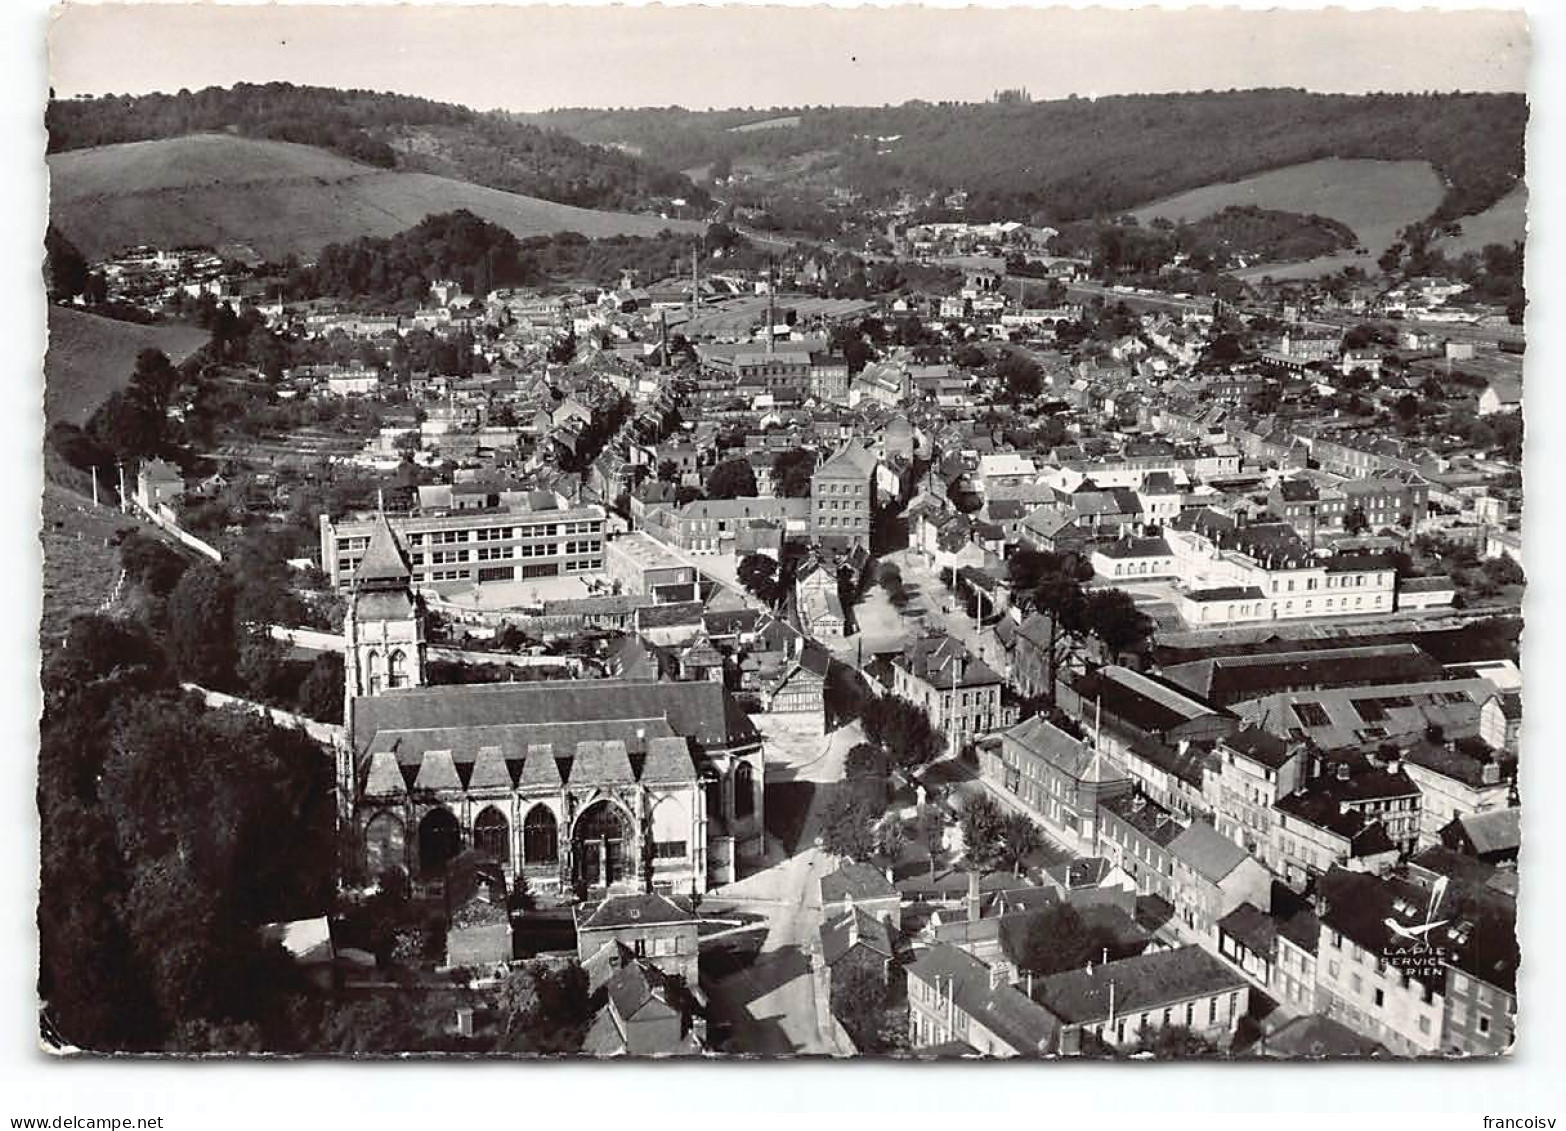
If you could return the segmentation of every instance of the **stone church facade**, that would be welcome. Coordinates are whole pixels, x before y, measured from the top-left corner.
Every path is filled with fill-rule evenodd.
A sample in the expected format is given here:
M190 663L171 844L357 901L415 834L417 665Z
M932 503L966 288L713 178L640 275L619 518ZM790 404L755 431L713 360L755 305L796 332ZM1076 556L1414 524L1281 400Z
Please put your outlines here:
M720 683L612 679L424 687L424 616L401 548L385 520L376 527L356 574L345 623L345 747L338 759L339 792L364 872L372 879L397 868L419 884L440 881L449 862L464 850L499 867L509 880L523 875L534 892L616 893L649 889L688 895L734 879L738 862L763 852L763 756L761 736Z

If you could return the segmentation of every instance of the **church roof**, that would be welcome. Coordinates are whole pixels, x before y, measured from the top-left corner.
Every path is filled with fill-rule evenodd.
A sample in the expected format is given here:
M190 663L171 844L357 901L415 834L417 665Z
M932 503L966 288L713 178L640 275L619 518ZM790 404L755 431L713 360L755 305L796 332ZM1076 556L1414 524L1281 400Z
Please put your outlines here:
M399 767L396 755L389 751L383 751L372 755L364 786L365 796L393 796L402 794L406 789L406 782Z
M690 756L686 739L677 736L652 738L647 744L647 755L642 769L641 780L648 783L687 783L697 780L695 768Z
M563 783L552 745L543 743L528 744L526 755L518 782L519 786L542 786L554 789Z
M431 750L424 753L417 776L414 782L414 788L423 790L462 789L462 783L450 750Z
M626 722L652 720L705 747L723 747L756 741L757 733L749 718L720 684L707 680L680 683L651 680L602 679L421 687L356 698L353 711L355 749L390 749L390 742L377 739L397 731L409 742L422 742L422 748L472 749L499 741L516 728L547 726L558 728L559 742L572 745L585 739L632 738L635 727L626 732ZM593 723L609 733L581 733ZM478 730L495 730L480 743ZM467 735L444 737L446 732L468 731ZM535 737L528 741L557 741Z
M498 745L480 747L469 777L468 789L495 788L511 788L512 778L501 749Z
M354 579L356 583L395 583L408 584L411 580L411 568L385 514L378 514L364 554L355 570Z
M631 783L635 781L625 742L618 740L604 741L587 741L578 743L575 757L570 772L570 782L574 785L590 785Z

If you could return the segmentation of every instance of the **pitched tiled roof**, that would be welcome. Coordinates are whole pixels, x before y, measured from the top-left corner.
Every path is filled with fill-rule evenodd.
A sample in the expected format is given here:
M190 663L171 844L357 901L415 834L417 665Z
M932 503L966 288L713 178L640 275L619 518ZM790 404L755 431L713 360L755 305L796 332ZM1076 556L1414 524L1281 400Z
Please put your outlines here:
M608 741L587 741L578 743L570 772L569 782L573 785L616 784L629 784L636 780L624 741L612 740Z
M992 988L989 966L953 945L939 943L924 951L906 968L908 976L951 996L954 1006L986 1028L1019 1055L1034 1055L1053 1051L1060 1025L1055 1016L1014 986L1005 983Z
M576 910L577 930L617 929L628 926L670 925L696 922L697 916L690 903L684 897L653 892L612 896L598 903L579 905Z
M888 922L856 906L820 927L823 958L830 967L856 946L862 946L887 959L894 956L894 942Z
M1196 820L1169 844L1169 852L1209 882L1218 883L1251 857L1243 849L1217 832L1211 825Z
M1069 1024L1090 1024L1109 1019L1112 995L1114 1016L1121 1017L1189 999L1242 989L1249 985L1242 976L1198 947L1189 946L1112 961L1084 970L1074 970L1050 976L1036 983L1033 996L1048 1010Z
M821 899L824 904L837 903L849 898L859 901L898 896L897 890L880 871L868 865L852 861L845 861L837 870L822 877L819 882Z
M450 750L431 750L424 753L414 784L414 789L442 790L449 789L461 789L463 785L458 773Z
M648 783L687 783L697 780L696 771L689 752L686 739L679 737L652 738L647 744L647 752L639 780Z

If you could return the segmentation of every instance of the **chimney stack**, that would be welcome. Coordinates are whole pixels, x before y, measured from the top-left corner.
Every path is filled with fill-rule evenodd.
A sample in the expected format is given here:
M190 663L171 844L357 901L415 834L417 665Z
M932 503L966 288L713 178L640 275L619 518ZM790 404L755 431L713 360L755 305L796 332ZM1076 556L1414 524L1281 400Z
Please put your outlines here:
M980 878L978 871L969 871L968 876L967 910L970 922L978 922L981 916Z

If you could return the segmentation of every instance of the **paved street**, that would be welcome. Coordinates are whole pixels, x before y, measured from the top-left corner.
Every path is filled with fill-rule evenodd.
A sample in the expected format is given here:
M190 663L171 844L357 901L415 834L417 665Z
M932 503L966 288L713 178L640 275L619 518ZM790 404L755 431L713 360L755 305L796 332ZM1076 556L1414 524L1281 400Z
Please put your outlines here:
M709 894L711 902L729 904L767 916L768 933L754 964L706 987L714 1014L730 1026L729 1051L757 1054L844 1055L851 1053L821 1035L809 965L811 942L820 922L819 878L835 868L837 860L814 844L827 789L817 789L805 814L797 854L787 858L782 845L769 836L769 855L776 863ZM856 721L823 738L784 734L769 739L768 781L813 781L824 786L841 781L847 751L864 738Z

